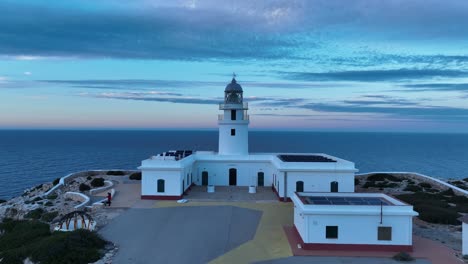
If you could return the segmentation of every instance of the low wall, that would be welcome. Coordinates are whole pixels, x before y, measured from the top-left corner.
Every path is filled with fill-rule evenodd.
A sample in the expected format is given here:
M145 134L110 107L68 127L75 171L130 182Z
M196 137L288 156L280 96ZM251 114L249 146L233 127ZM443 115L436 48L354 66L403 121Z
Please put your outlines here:
M105 180L105 182L104 180L105 186L97 188L92 189L89 191L90 195L94 195L94 194L102 192L113 188L114 184L112 181Z
M70 182L74 179L78 177L96 176L100 175L104 175L109 171L122 171L126 173L124 174L130 174L136 172L138 172L138 170L125 170L113 169L110 169L106 170L96 170L82 171L71 173L65 176L60 178L59 183L51 188L49 191L45 192L42 196L44 197L54 193L54 192Z
M90 202L90 198L87 196L81 193L75 192L66 192L65 194L65 198L70 198L73 200L81 202L79 205L74 206L75 209L77 209L81 208L85 206Z
M374 174L390 174L395 176L399 176L411 179L415 179L422 182L426 182L431 184L440 188L451 188L456 194L468 196L468 191L460 188L456 186L450 184L442 180L431 177L423 174L412 172L370 172L366 173L356 174L355 176L359 177L363 177L368 176Z

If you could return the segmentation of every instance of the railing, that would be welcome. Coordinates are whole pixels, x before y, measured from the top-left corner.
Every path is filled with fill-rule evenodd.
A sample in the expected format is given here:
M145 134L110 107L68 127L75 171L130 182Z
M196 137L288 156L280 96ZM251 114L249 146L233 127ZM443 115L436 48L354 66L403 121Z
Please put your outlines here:
M232 121L241 120L245 121L249 120L249 115L243 115L245 116L241 119L232 120ZM218 120L220 121L225 120L224 118L224 114L219 114L218 116ZM230 117L229 119L225 119L228 121L231 121Z
M224 104L226 103L220 103L219 105L219 109L222 110L236 109L240 109L247 110L248 108L248 104L247 102L243 102L243 103L236 104L230 103Z

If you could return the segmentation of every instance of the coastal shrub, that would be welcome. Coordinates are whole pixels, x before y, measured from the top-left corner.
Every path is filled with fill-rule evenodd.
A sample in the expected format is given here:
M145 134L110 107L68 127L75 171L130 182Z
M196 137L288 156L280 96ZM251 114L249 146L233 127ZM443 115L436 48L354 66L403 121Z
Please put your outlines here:
M418 184L420 185L418 186L425 188L432 188L432 185L428 183L424 182L422 182Z
M390 174L382 173L376 173L378 174L373 174L369 176L368 176L367 180L370 181L383 181L387 180L393 182L399 182L403 181L403 179Z
M59 184L60 180L60 178L57 178L53 180L53 184L54 186L58 184Z
M468 178L464 178L463 181L468 182Z
M417 192L419 193L397 195L397 198L405 202L413 205L415 210L419 213L419 218L427 222L433 223L448 224L452 224L454 225L459 224L458 217L459 219L459 212L463 212L464 210L468 210L468 204L465 199L466 197L462 198L454 197L448 198L438 193L434 194L423 192ZM450 202L457 205L454 207L449 205Z
M455 195L454 191L450 188L446 190L441 192L440 194L446 196L453 196Z
M0 204L7 202L6 200L2 199L0 199Z
M48 196L47 195L47 199L51 200L55 200L58 196L57 194L52 194Z
M86 176L88 177L85 179L90 180L93 178L91 176Z
M32 210L27 213L24 217L27 218L33 219L37 219L41 218L41 217L44 212L45 211L41 208L37 208L37 209Z
M42 188L43 186L43 184L40 184L31 189L33 190L37 190Z
M411 179L408 179L407 182L409 184L415 184L415 181Z
M398 253L392 257L395 260L405 262L413 261L415 259L412 256L405 252L400 252Z
M132 173L129 177L129 179L134 180L141 180L142 176L141 172L134 172L136 173Z
M413 208L419 213L419 218L424 221L432 223L457 225L460 224L458 218L460 217L459 213L455 210L450 208L435 207L431 205L418 205Z
M50 206L54 205L53 204L51 201L47 201L44 205L49 207Z
M426 192L434 193L439 192L439 190L434 188L428 188L430 189L425 189Z
M375 182L371 181L367 181L363 186L363 188L365 188L376 187L376 186Z
M41 201L42 199L42 198L38 196L38 197L35 198L31 201L38 202L36 201Z
M96 187L101 187L105 185L104 180L104 178L95 178L91 181L90 185L91 183L91 186Z
M48 212L43 214L41 218L41 220L45 221L46 222L50 222L58 216L58 211L51 211L53 212Z
M84 183L81 183L79 187L79 191L80 191L82 192L87 191L91 189L90 186Z
M108 170L107 175L117 176L121 176L125 175L125 172L121 171L109 171Z
M372 187L381 189L386 188L394 188L399 186L399 184L392 182L386 182L388 181L381 182L367 181L363 186L363 188L367 188Z
M421 187L417 185L412 185L410 184L402 190L406 191L417 192L423 191L422 190L422 188Z
M9 220L0 224L0 230L4 230L5 234L0 237L0 259L3 259L2 263L21 264L25 258L29 258L35 263L53 264L64 263L89 263L94 262L101 258L107 242L99 237L95 232L91 232L87 230L78 230L70 232L50 232L49 225L38 221L17 221Z
M360 180L357 178L355 178L354 183L355 185L359 185L360 184Z

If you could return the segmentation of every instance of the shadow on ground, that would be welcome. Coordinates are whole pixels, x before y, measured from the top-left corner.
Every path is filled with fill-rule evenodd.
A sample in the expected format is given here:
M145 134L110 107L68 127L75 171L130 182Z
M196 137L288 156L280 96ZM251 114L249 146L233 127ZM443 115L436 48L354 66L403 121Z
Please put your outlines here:
M192 207L176 207L145 209L130 209L114 219L99 232L104 238L117 244L120 249L114 258L113 263L129 263L133 264L146 263L206 263L252 239L254 236L262 214L260 211L230 206L196 206Z

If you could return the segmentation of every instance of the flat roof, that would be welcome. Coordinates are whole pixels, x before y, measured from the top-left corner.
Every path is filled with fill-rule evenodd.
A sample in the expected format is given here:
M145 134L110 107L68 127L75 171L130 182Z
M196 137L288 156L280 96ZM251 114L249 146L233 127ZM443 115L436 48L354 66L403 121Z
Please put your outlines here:
M378 206L383 205L385 206L393 204L384 198L380 197L359 197L327 196L310 196L308 197L303 197L305 204L324 205L374 205Z
M293 155L282 154L278 155L278 157L281 161L286 162L337 162L337 161L327 157L320 155Z

